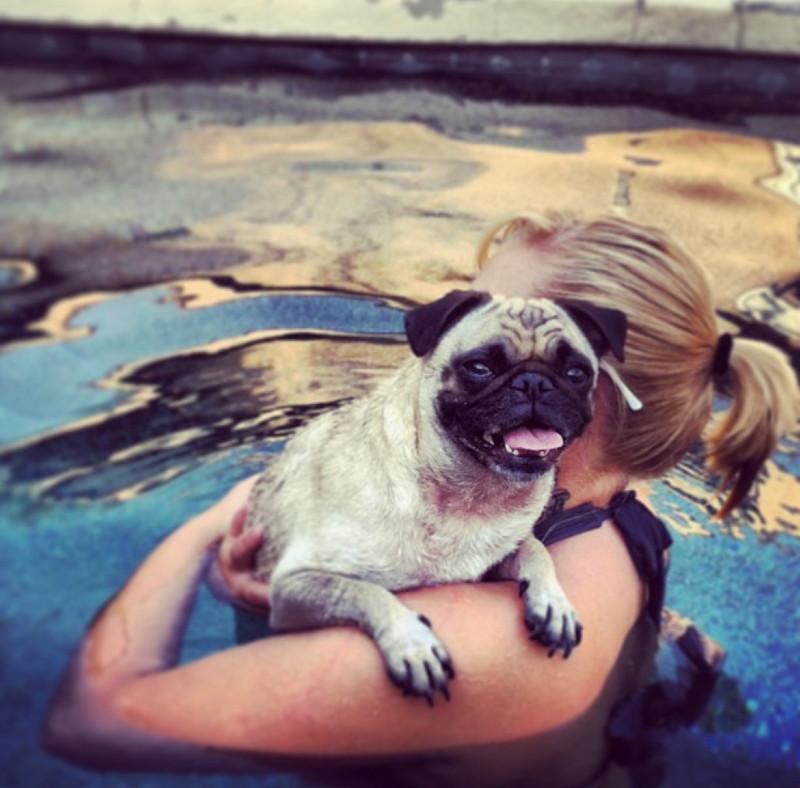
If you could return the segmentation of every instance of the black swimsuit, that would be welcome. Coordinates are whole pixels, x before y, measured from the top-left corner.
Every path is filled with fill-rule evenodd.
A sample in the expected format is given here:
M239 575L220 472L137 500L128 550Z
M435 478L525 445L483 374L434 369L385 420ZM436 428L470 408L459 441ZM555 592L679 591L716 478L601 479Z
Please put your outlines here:
M600 527L608 518L613 521L622 535L631 558L641 578L648 586L647 612L655 625L659 627L666 587L666 565L663 552L672 545L672 539L666 527L644 504L637 500L634 490L616 494L606 509L587 504L549 514L539 521L534 528L534 535L547 546ZM563 505L565 497L562 493L557 508Z
M636 498L635 492L627 491L616 494L606 509L587 504L563 510L566 493L556 492L553 509L534 526L534 536L547 545L596 529L610 518L621 534L639 575L648 588L647 617L660 634L659 648L673 651L672 661L680 667L674 676L658 675L655 671L645 686L618 701L611 714L606 730L609 742L610 759L624 765L651 760L660 754L664 733L695 723L706 709L721 669L722 651L709 647L710 641L693 626L684 627L677 637L668 612L663 610L666 587L666 570L665 550L672 545L671 535L661 520Z

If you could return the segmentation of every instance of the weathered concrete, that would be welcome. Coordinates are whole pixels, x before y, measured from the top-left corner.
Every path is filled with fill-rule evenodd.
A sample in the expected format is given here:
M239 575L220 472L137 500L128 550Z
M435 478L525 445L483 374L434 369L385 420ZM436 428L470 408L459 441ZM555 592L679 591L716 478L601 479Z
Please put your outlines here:
M289 40L495 44L607 44L705 49L714 48L749 52L800 53L800 3L790 0L755 2L745 0L529 0L354 0L345 4L337 0L304 0L300 13L297 0L230 0L224 4L194 0L124 0L102 3L95 0L39 0L34 4L23 4L15 0L0 0L0 20L27 23L82 25L133 30L166 31Z

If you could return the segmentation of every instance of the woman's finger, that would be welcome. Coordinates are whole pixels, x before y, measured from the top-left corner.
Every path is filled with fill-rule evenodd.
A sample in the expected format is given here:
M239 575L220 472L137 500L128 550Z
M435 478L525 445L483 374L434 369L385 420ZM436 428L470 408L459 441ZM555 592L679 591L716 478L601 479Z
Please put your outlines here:
M253 579L248 579L241 584L238 590L238 598L242 600L248 604L260 609L269 608L269 597L267 584Z
M247 516L247 507L241 507L235 514L230 526L229 534L234 537L238 537L242 533Z
M239 571L249 570L253 568L255 551L263 544L264 538L263 532L257 529L251 529L233 541L230 548L230 563L233 568Z

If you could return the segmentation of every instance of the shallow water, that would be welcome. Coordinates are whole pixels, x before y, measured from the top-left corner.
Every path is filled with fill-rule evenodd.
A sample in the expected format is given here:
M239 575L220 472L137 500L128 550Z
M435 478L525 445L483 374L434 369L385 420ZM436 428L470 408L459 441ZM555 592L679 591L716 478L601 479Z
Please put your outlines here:
M9 107L0 168L0 435L0 552L3 701L0 767L6 785L118 785L227 784L226 778L112 775L98 778L42 755L35 736L56 678L94 611L125 579L160 537L257 469L305 419L367 389L403 356L402 308L469 281L475 244L490 222L521 209L611 210L670 229L708 264L727 316L738 325L767 327L800 364L800 290L797 241L800 194L800 146L747 136L685 119L630 116L630 131L611 130L604 114L591 135L572 110L470 106L471 124L434 94L405 95L404 102L450 120L432 127L387 113L387 123L363 120L343 96L302 111L274 86L157 85ZM800 636L796 594L800 577L800 435L782 443L743 512L720 524L709 517L719 502L702 474L700 450L645 494L676 537L667 605L692 619L727 649L726 676L702 725L671 740L667 785L795 785L800 771L800 689L797 682ZM190 629L184 660L230 645L235 627L230 612L203 592ZM247 95L255 92L259 111L251 110Z

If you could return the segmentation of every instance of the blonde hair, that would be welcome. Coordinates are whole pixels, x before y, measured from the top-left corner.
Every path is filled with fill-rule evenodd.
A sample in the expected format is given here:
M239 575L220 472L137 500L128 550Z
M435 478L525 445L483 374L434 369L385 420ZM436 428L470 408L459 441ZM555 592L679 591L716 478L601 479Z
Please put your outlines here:
M584 221L568 215L552 213L544 215L524 214L498 224L487 233L478 251L479 267L490 257L494 244L512 238L547 256L553 263L547 269L546 291L537 293L554 298L581 298L605 307L619 309L629 317L624 364L607 359L644 404L642 411L630 411L618 395L604 440L603 453L608 464L638 478L655 477L675 465L702 434L711 417L714 388L713 360L720 334L715 316L713 295L707 272L676 242L660 231L612 215ZM797 385L791 366L781 352L761 342L736 337L732 347L728 377L732 403L729 411L716 420L707 438L709 465L723 476L723 486L733 485L719 516L724 516L740 503L781 435L795 428L800 409Z

